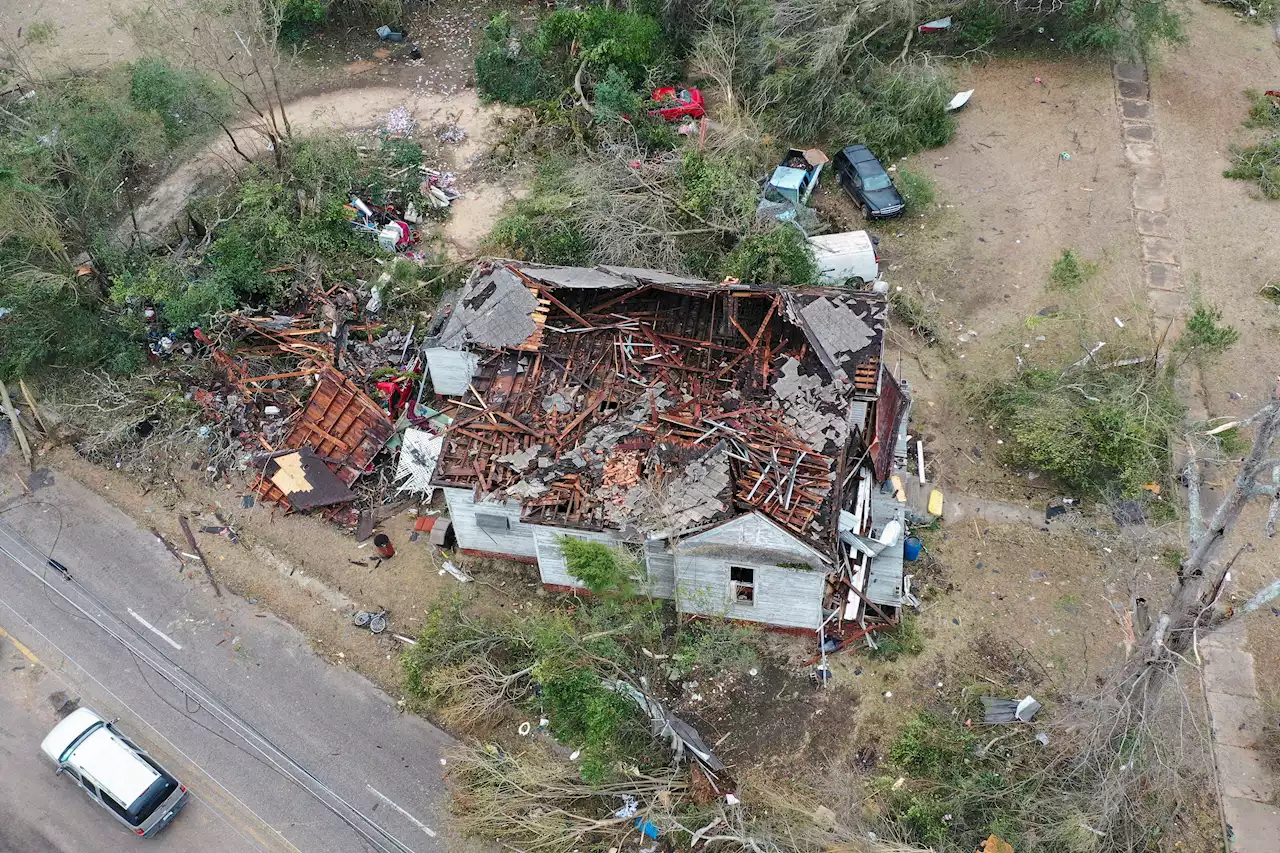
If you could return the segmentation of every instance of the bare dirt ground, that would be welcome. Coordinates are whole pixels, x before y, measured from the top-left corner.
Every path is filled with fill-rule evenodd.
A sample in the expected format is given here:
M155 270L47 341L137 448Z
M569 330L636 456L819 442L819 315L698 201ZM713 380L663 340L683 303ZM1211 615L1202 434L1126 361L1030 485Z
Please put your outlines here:
M1038 356L1079 358L1082 343L1150 345L1161 332L1148 323L1112 81L1109 69L1099 64L999 60L975 65L960 83L977 89L970 106L958 116L959 132L948 146L910 158L906 168L935 179L939 208L919 218L876 226L891 286L915 289L934 310L944 337L939 347L925 348L919 339L895 333L895 361L917 391L912 428L927 439L930 476L949 490L1008 500L1041 512L1054 490L1000 464L1000 445L963 397L976 379L1010 371L1019 357L1032 363ZM1280 55L1271 28L1245 22L1212 4L1184 6L1190 42L1165 54L1151 69L1152 94L1169 195L1180 223L1184 278L1197 296L1220 309L1242 338L1226 355L1201 371L1190 365L1191 388L1211 418L1247 416L1267 399L1280 363L1280 308L1258 296L1259 288L1280 277L1280 204L1257 198L1248 184L1223 178L1231 143L1245 137L1241 127L1248 106L1244 87L1271 88L1280 74ZM1235 597L1241 601L1274 577L1280 554L1262 532L1266 506L1254 505L1244 514L1229 553L1244 547L1233 573ZM1097 276L1074 295L1049 288L1049 266L1065 247L1101 264ZM1280 611L1266 608L1245 620L1260 674L1280 660ZM1141 535L1140 567L1162 549L1186 541L1181 521ZM993 560L986 565L1053 565L1052 555L1030 551ZM1114 627L1106 611L1089 614L1089 623L1104 632ZM1258 677L1264 694L1280 698L1280 681ZM1168 573L1151 572L1156 594ZM1059 309L1053 319L1036 316L1049 305ZM1231 470L1208 479L1220 485Z
M116 63L131 61L138 57L138 47L127 31L116 24L112 14L112 8L129 13L146 5L142 0L115 0L109 3L102 0L0 0L0 21L4 21L4 39L12 39L13 44L26 44L30 61L44 73L50 75L68 72L90 72L106 68ZM31 40L33 24L38 30L48 24L54 28L48 40Z
M284 105L295 134L302 135L321 132L358 133L383 126L392 110L403 106L418 123L417 135L430 137L433 128L455 123L467 133L465 140L455 145L441 146L445 161L439 165L456 172L462 197L454 203L442 233L461 256L469 255L496 219L515 186L505 181L471 178L470 169L476 157L486 151L494 140L495 118L515 112L509 108L481 104L474 90L463 90L448 96L395 86L376 86L368 88L348 88L304 97ZM189 201L201 191L223 185L246 164L224 136L196 152L156 185L136 211L136 227L141 233L159 236L180 219ZM250 158L262 157L267 151L267 139L249 129L236 132L238 146ZM120 226L127 234L135 225L129 219Z
M1185 226L1182 244L1184 277L1196 283L1203 298L1223 311L1224 319L1239 330L1242 338L1224 357L1199 373L1194 387L1210 417L1248 416L1266 401L1280 371L1280 308L1257 295L1263 285L1280 278L1280 204L1256 197L1249 184L1222 178L1222 171L1229 166L1229 145L1246 137L1241 125L1248 110L1244 88L1270 89L1280 77L1280 50L1270 27L1243 22L1221 9L1200 3L1188 6L1190 43L1169 54L1152 74L1152 96L1157 105L1171 203L1182 213L1179 221ZM1280 561L1280 544L1262 534L1266 508L1254 505L1242 519L1236 545L1247 547L1236 564L1236 589L1245 597L1274 578ZM1280 662L1280 611L1268 607L1246 619L1250 649L1257 663L1259 688L1273 700L1280 699L1280 680L1262 675Z
M1018 363L1082 355L1076 330L1082 322L1110 344L1148 333L1137 265L1138 244L1129 218L1128 185L1109 69L1100 64L1001 59L980 63L965 71L960 86L977 89L972 101L957 117L958 133L948 146L914 156L900 165L935 182L936 208L921 215L876 225L889 286L915 295L934 314L940 341L934 348L903 332L892 333L889 359L917 390L912 429L926 436L931 476L945 488L1042 507L1051 494L1019 472L1009 472L995 462L1000 449L993 434L975 419L963 396L972 379L1011 372ZM1098 274L1073 295L1050 291L1048 277L1053 262L1065 248L1099 264ZM1116 317L1127 324L1123 331L1113 323Z

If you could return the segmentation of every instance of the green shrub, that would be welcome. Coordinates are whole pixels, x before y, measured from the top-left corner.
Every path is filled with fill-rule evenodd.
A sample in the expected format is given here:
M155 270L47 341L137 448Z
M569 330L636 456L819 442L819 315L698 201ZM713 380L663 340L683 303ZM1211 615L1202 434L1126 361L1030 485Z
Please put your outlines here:
M305 35L325 22L328 14L328 8L325 0L282 0L280 11L280 36L284 41L291 42L298 41Z
M1050 271L1049 280L1051 287L1072 292L1096 274L1098 267L1096 263L1081 259L1073 249L1064 249L1060 257L1054 261Z
M584 587L594 595L603 596L618 594L627 595L634 593L635 577L638 568L635 561L615 548L603 543L590 541L570 536L561 536L558 540L564 557L568 573L582 582Z
M173 67L164 58L144 57L132 65L131 72L130 100L136 108L154 113L162 121L169 144L176 145L194 136L217 129L217 124L231 115L232 105L229 92L198 73Z
M613 67L625 74L635 86L644 81L648 70L662 62L664 57L660 28L656 20L650 17L598 6L590 6L585 9L559 9L543 20L538 29L537 50L551 68L567 84L581 61L585 61L590 69L605 70Z
M552 732L561 742L581 749L581 775L586 782L600 782L615 774L615 765L621 760L637 754L647 742L647 733L640 723L639 708L630 700L604 687L598 674L590 668L583 666L559 666L542 663L534 670L534 677L542 687L539 695Z
M624 78L634 87L643 82L650 68L664 63L665 55L658 23L651 17L593 5L585 9L560 9L543 19L534 33L522 33L514 25L508 12L498 13L486 27L475 62L478 88L486 97L522 106L554 99L569 92L580 65L584 64L589 80L606 80L610 70Z
M568 221L548 221L518 212L521 205L517 204L517 212L503 218L496 223L486 242L499 254L516 259L556 265L583 265L589 263L590 247L584 236Z
M852 128L854 138L865 144L886 162L926 149L938 147L949 141L954 133L955 123L946 107L954 94L954 84L949 74L930 65L909 65L899 69L875 68L865 83L840 95L834 103L833 122L837 128Z
M646 115L643 99L626 73L615 66L610 66L603 79L596 84L593 94L596 120L606 123L613 123L625 118L635 121L642 115Z
M738 158L721 155L709 155L689 150L683 157L678 176L681 193L680 203L685 210L703 219L721 222L742 222L744 226L752 220L756 206L759 187L750 176L752 170Z
M46 366L67 369L103 366L114 372L127 372L137 369L143 361L141 348L131 342L109 314L100 311L95 296L82 290L73 278L27 266L12 265L0 269L0 305L9 310L0 319L0 379L7 381L31 374Z
M495 16L485 28L475 62L478 89L487 98L517 105L524 105L553 97L557 91L555 84L544 68L542 61L536 52L533 37L521 33L513 26L509 13L503 12Z
M1008 381L996 380L982 388L974 404L1008 437L1005 456L1010 464L1042 471L1079 493L1096 496L1142 497L1144 483L1169 483L1172 440L1182 421L1183 409L1166 377L1139 366L1110 370L1082 369L1063 375L1057 370L1027 369Z
M1234 326L1219 324L1222 317L1221 310L1197 300L1191 315L1187 320L1185 332L1174 345L1177 351L1204 359L1214 357L1223 353L1239 340L1239 332Z
M789 224L777 224L768 231L744 236L724 260L723 276L736 278L747 284L773 284L803 286L816 284L819 276L819 270L812 249L799 229Z
M679 138L672 126L658 117L650 115L646 96L641 93L626 73L614 66L610 66L603 79L596 84L592 93L595 124L616 133L625 128L629 128L642 148L649 150L664 150L674 148L678 143Z

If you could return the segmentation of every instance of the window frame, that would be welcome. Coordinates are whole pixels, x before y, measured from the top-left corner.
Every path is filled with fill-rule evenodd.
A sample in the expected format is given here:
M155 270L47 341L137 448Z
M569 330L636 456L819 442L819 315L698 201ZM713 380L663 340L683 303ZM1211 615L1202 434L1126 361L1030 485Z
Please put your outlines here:
M729 589L731 603L736 606L753 607L757 604L758 583L755 567L739 566L729 564ZM749 573L749 579L739 579L734 577L735 572L742 572ZM745 591L749 594L745 598L740 597L740 591Z

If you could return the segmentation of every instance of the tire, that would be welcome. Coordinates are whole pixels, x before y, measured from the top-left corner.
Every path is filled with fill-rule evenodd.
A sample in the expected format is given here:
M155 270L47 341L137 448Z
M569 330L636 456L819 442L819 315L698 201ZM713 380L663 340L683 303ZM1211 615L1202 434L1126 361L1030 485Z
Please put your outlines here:
M355 613L353 617L352 624L357 627L368 627L374 614L361 610Z
M869 207L866 203L860 204L860 210L862 215L865 220L870 221L872 218L871 211Z
M381 634L387 627L387 620L385 615L377 614L371 617L369 624L369 629L372 634Z

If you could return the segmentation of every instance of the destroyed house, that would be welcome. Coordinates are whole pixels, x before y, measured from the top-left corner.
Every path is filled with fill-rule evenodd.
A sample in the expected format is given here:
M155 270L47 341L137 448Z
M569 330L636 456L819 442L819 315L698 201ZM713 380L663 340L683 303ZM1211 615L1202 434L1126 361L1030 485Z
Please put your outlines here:
M902 599L902 505L884 492L906 410L906 396L881 363L886 310L884 296L855 290L716 283L650 270L614 267L570 268L489 259L478 264L463 288L445 296L422 349L434 390L456 402L455 418L447 430L431 484L444 490L459 547L467 553L515 558L538 564L543 583L554 589L582 586L567 570L560 543L565 535L630 549L642 568L641 586L654 596L673 599L680 612L826 632L867 619L893 620Z

